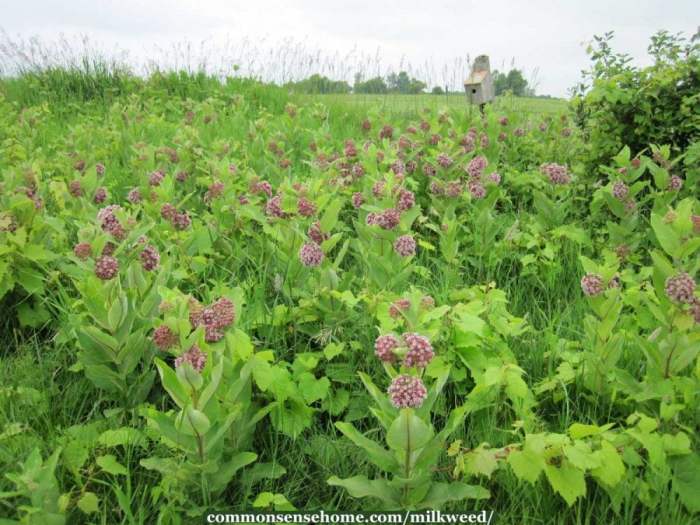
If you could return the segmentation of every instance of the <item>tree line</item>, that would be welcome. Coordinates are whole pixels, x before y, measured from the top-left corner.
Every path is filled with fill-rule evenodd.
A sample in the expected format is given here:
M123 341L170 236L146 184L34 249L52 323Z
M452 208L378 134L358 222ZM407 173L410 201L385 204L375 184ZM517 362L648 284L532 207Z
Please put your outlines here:
M428 87L426 83L409 75L405 70L397 73L391 73L385 77L377 76L365 79L361 73L356 74L352 85L344 80L334 80L319 74L314 74L307 78L299 81L285 84L287 88L300 93L309 94L345 94L349 93L364 94L418 94L425 93ZM531 87L521 71L517 69L512 69L506 73L495 70L493 74L494 85L496 96L501 95L509 91L518 96L535 96L535 89ZM434 94L444 94L448 87L434 86L430 92Z

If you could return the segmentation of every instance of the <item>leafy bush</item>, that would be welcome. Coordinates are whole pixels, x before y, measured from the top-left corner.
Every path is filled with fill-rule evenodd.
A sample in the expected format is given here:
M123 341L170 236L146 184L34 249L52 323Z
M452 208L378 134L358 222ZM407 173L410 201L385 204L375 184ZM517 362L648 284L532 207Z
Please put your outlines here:
M628 146L634 156L648 148L650 144L668 144L678 153L700 138L700 41L695 37L689 43L681 36L662 31L653 36L648 51L655 63L647 67L632 66L630 56L614 52L611 43L614 36L612 32L596 37L589 49L592 62L592 68L584 73L584 81L575 88L572 109L588 143L590 165L606 164L624 145Z

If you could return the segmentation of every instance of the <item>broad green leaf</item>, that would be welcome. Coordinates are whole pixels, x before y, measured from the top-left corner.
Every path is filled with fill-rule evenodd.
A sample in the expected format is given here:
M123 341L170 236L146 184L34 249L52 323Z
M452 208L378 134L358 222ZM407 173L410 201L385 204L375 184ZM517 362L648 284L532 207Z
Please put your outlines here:
M104 471L114 475L127 475L128 473L127 469L122 465L118 462L115 456L110 454L98 457L96 461L98 465Z
M384 502L387 506L387 510L397 508L400 496L398 490L390 486L387 481L380 479L370 480L364 476L359 475L349 478L343 479L333 476L326 481L330 486L337 486L345 488L352 497L358 498L371 497L376 498Z
M85 492L80 498L77 503L78 508L83 512L87 514L98 512L99 508L99 500L95 493L91 492Z
M349 439L357 446L363 449L367 454L369 460L386 472L393 472L398 468L398 464L393 454L375 442L361 434L352 424L343 422L336 422L335 426Z
M586 496L586 486L584 472L576 467L568 461L563 460L561 466L557 466L546 464L544 468L546 476L553 489L563 497L569 506L573 505L577 498Z
M414 452L422 448L430 441L434 434L431 426L418 417L412 409L408 408L400 409L399 415L391 425L387 433L386 440L390 448L397 451L409 451Z

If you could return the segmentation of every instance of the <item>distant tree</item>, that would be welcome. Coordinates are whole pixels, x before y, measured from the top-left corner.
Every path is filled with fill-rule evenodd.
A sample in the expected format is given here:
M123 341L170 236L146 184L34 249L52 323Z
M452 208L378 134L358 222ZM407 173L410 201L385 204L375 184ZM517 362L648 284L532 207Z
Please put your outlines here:
M444 91L442 87L440 86L434 86L436 87L432 88L431 93L436 95L440 95L444 94Z
M528 86L528 82L523 76L521 71L516 69L511 69L507 76L507 80L509 88L515 96L523 96Z
M287 87L292 89L301 93L312 94L350 93L351 87L346 81L340 80L333 80L327 77L315 74L306 79L296 82L287 83Z
M534 90L529 87L527 81L520 70L516 69L511 69L507 74L496 70L492 73L495 93L497 96L503 94L507 91L511 91L516 96L534 96Z
M382 77L377 77L362 81L360 77L356 75L353 90L355 93L372 94L386 94L389 90L387 84Z
M423 82L417 79L410 77L406 71L402 71L397 74L393 73L389 74L387 78L387 85L390 92L395 92L403 94L417 94L422 92L426 89L427 85Z

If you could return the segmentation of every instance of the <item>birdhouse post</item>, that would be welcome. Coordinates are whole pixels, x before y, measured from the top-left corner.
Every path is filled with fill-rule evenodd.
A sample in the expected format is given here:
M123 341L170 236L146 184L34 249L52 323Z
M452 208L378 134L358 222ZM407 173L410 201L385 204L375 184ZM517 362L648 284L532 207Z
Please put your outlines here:
M467 99L470 104L479 105L483 112L484 105L494 99L495 93L492 76L490 70L489 58L485 55L480 55L475 60L470 75L464 83Z

